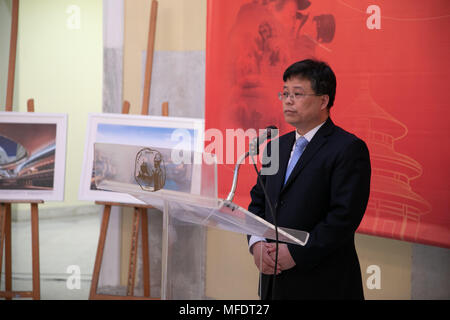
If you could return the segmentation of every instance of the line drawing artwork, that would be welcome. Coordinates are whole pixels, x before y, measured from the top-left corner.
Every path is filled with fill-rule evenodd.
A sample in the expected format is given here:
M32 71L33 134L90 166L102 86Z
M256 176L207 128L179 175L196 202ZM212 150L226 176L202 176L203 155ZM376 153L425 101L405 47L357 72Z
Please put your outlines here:
M380 234L390 237L406 240L411 237L416 240L418 235L421 218L432 211L432 206L428 201L411 189L411 181L419 178L423 172L422 165L410 157L395 151L395 143L408 135L408 128L402 123L396 119L376 103L370 93L369 82L370 78L368 74L362 76L357 96L353 102L345 110L345 114L342 118L342 124L365 141L370 151L372 170L371 194L363 223L360 228L373 234Z

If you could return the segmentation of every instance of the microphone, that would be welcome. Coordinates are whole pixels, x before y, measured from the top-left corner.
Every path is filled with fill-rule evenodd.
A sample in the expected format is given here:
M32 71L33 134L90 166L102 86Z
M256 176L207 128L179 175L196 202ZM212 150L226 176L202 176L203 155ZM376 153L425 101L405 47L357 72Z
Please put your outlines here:
M249 147L249 155L259 155L259 146L264 143L267 139L275 138L276 137L278 133L278 129L276 126L272 125L267 127L266 127L264 131L260 136L255 138L250 142Z
M234 197L237 184L239 168L241 164L249 155L253 156L259 154L259 147L264 141L277 135L278 131L277 127L273 125L266 127L265 131L258 137L254 138L250 143L249 147L249 151L242 155L238 160L235 166L232 186L231 190L226 199L227 203L231 203ZM272 130L277 130L273 135Z

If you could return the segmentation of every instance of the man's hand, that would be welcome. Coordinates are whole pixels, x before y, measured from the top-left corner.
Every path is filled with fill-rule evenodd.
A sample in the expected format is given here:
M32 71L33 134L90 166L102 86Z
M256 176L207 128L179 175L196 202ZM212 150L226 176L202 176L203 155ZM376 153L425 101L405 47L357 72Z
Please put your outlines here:
M274 274L275 264L274 258L269 255L269 250L272 245L263 241L259 241L252 246L252 251L255 263L260 272L264 274ZM278 275L281 271L279 264L275 273Z
M296 264L291 255L286 244L279 244L278 247L278 265L281 270L286 270L291 268L295 266ZM269 243L271 244L267 244L268 249L268 253L270 257L274 262L275 260L276 248L276 244L274 243Z

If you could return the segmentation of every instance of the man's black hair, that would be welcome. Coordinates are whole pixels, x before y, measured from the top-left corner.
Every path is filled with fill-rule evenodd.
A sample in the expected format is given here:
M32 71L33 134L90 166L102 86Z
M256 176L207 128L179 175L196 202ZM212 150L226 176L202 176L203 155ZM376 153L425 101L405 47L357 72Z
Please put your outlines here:
M329 95L329 101L327 107L329 109L333 106L336 92L336 78L334 72L328 64L322 61L310 59L305 59L307 60L298 61L287 68L283 75L283 80L285 83L288 79L295 78L308 79L311 83L311 87L316 94L325 95Z

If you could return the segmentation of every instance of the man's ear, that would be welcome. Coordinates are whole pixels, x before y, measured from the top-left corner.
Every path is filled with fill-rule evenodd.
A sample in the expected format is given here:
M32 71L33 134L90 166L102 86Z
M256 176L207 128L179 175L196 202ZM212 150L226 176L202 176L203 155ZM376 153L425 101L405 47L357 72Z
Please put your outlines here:
M323 110L327 108L329 101L329 96L327 95L322 95L321 97L320 95L321 101L321 110Z

